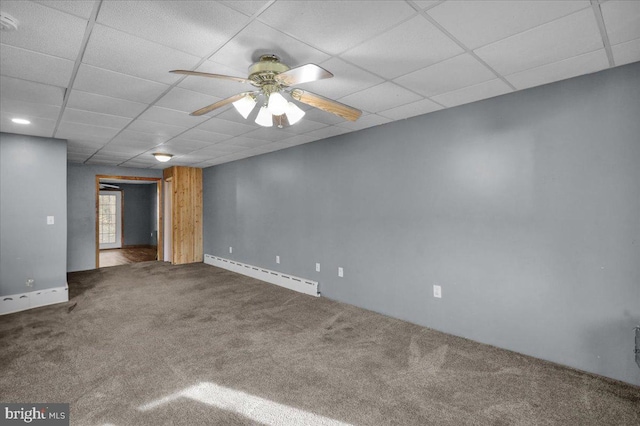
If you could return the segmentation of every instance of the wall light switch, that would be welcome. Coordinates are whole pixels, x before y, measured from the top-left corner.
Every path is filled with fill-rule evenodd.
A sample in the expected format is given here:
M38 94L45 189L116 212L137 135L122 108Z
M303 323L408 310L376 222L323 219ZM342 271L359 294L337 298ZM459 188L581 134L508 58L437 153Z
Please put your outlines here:
M315 268L316 272L320 272L320 263L316 263L316 264Z
M442 297L441 290L441 286L437 285L434 285L433 288L433 296L436 298L440 298Z
M229 253L233 253L233 249L230 245L229 249Z
M280 264L280 256L277 255L276 258L276 263L279 264Z
M338 267L338 276L340 277L344 277L344 271L342 267Z
M47 216L47 225L53 225L54 223L54 216Z

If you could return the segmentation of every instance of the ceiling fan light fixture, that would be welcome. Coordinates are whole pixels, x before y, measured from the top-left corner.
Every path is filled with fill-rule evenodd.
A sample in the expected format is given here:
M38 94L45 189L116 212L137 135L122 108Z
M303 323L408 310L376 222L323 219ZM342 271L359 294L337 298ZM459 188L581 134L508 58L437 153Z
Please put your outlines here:
M300 108L292 102L288 102L286 113L287 119L290 125L297 123L301 119L302 119L305 114L305 112Z
M250 95L247 95L237 101L232 103L236 110L242 115L244 119L247 119L249 115L253 110L257 102L254 97Z
M172 154L164 153L154 153L152 154L158 161L162 162L166 162L169 161L172 157L173 156Z
M271 112L270 112L266 106L262 106L255 121L258 124L264 127L272 127L273 125L273 120Z
M269 94L268 107L269 112L274 115L278 116L283 114L287 111L288 104L285 98L278 92L273 93Z

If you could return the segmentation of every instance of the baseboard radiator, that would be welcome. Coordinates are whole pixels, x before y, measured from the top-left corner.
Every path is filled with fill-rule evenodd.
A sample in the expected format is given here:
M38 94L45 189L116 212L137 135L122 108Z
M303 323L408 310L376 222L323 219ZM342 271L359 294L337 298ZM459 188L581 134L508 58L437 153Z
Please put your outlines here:
M68 302L68 287L65 283L65 286L33 291L26 293L0 296L0 315L8 314L53 304Z
M204 263L225 269L263 281L283 287L309 295L319 297L320 293L318 290L318 282L271 270L211 255L205 253L204 258Z

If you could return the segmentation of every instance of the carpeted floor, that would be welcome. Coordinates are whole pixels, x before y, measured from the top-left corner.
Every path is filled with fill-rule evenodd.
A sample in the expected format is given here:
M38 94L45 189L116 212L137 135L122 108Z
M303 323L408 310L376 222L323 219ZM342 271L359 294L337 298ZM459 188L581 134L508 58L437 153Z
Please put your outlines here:
M69 274L70 302L0 317L0 402L70 402L72 425L115 425L312 424L491 425L640 425L640 388L568 369L543 361L452 336L327 299L307 296L203 264L175 266L158 262L147 262Z

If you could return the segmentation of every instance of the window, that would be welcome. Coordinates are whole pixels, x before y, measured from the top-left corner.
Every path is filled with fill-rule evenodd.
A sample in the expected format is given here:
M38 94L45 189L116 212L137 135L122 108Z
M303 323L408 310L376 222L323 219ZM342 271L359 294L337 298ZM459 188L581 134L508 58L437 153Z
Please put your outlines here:
M99 195L99 243L103 244L106 243L116 243L117 231L117 215L116 195Z

